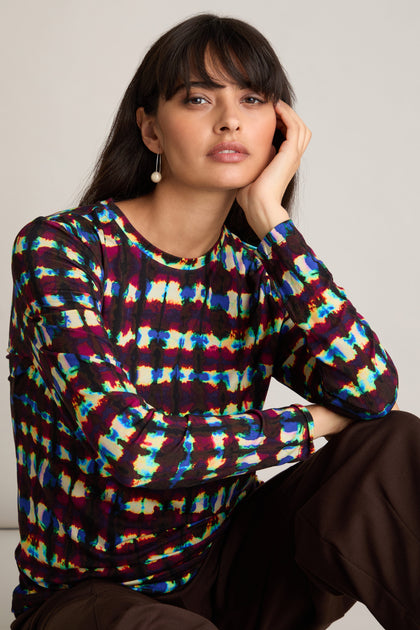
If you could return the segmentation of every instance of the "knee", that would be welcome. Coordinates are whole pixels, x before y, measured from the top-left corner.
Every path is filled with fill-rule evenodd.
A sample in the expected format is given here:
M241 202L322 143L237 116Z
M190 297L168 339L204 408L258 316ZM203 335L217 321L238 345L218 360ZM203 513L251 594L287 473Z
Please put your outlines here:
M370 471L374 471L381 467L386 470L392 467L391 462L414 461L420 462L420 419L411 413L399 411L392 411L387 415L381 418L367 421L358 421L350 425L347 429L330 440L331 454L335 453L346 462L350 459L354 460L360 473Z
M391 412L386 416L377 420L376 431L385 435L383 437L390 439L395 445L413 441L416 446L420 447L420 420L416 415L404 411L396 410Z
M359 445L360 469L365 471L373 479L383 480L384 476L394 478L396 468L400 471L405 467L413 471L418 469L420 458L420 419L411 413L400 411L393 411L383 418L367 422L365 426L360 426ZM357 423L363 425L365 423Z

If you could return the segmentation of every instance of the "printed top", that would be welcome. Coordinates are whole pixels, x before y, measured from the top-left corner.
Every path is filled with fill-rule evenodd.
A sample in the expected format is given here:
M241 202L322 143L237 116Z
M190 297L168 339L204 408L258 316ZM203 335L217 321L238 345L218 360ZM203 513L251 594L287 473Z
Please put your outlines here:
M130 224L113 200L33 220L17 237L13 253L14 294L9 348L12 409L17 455L21 542L16 552L21 581L14 593L14 614L39 605L53 591L89 577L106 577L147 593L171 592L191 579L236 504L257 486L256 469L306 459L312 452L312 418L305 406L262 410L272 375L307 399L357 419L370 419L389 413L396 396L396 371L378 339L289 220L274 228L257 247L246 245L225 228L211 252L192 260L166 254L147 242Z

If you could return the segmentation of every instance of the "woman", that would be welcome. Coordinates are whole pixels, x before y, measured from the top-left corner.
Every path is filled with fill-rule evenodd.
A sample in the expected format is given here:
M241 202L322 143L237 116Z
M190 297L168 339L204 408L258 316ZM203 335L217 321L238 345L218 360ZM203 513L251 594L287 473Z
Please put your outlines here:
M420 426L414 416L393 410L396 398L396 372L388 354L288 218L296 171L311 134L292 108L292 89L270 45L255 29L237 20L200 14L171 29L150 49L126 92L82 207L33 221L19 233L12 256L15 288L10 341L12 404L17 449L21 542L16 553L21 579L13 597L14 630L66 628L325 628L359 599L368 605L385 628L418 628L420 615L417 591L419 568L415 558L419 511L414 488L418 470ZM310 405L262 410L271 375L306 398ZM260 486L254 471L275 464L306 460ZM402 576L387 555L396 547L405 558ZM313 456L313 439L319 436L332 437L326 447ZM398 459L400 478L390 472L389 458Z

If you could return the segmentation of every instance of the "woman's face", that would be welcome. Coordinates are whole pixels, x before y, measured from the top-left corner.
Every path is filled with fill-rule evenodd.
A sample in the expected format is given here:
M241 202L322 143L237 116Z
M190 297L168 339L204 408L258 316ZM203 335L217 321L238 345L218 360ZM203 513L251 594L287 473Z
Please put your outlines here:
M276 115L273 103L257 92L240 86L216 75L214 79L221 86L214 88L193 79L189 94L182 85L170 100L161 99L154 120L154 131L159 140L162 156L162 172L164 180L203 190L235 190L249 184L261 173L272 157L272 143L276 125Z

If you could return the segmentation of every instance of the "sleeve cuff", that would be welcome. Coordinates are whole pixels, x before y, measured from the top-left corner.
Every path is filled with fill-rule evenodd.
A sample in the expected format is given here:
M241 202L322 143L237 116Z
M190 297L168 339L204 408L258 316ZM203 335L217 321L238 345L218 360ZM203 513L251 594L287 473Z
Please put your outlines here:
M289 235L296 231L296 227L291 219L283 222L274 227L264 238L260 243L257 250L266 257L270 257L272 249L274 245L281 245L285 243Z
M299 406L300 410L304 416L306 421L307 433L307 448L305 449L307 454L307 459L315 452L314 439L314 423L313 418L308 408L303 406Z

